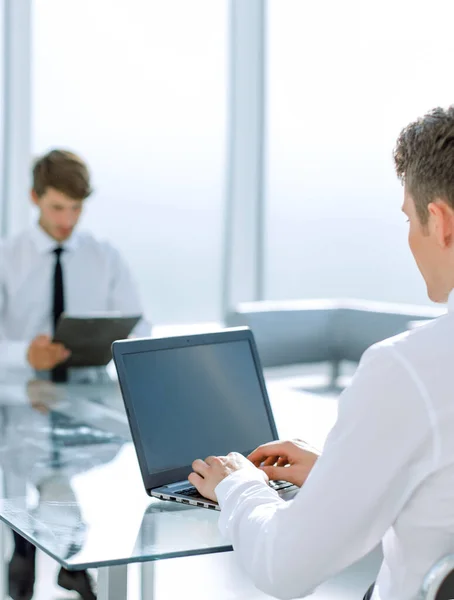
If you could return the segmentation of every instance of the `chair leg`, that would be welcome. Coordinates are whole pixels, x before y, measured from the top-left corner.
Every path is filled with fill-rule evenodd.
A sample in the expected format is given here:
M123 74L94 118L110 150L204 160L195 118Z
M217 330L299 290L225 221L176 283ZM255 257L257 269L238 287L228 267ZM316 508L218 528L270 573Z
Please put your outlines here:
M331 374L330 383L329 387L332 389L337 389L338 385L337 384L340 374L340 360L336 360L331 363Z

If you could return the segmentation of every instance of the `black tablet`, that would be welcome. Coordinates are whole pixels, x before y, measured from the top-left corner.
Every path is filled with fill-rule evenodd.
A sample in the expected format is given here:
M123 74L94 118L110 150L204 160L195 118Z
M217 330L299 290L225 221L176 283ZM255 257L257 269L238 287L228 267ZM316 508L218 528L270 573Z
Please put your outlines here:
M114 341L127 338L142 316L122 316L110 313L103 313L89 316L70 316L63 314L58 323L54 337L54 341L62 344L71 351L71 355L65 365L69 367L83 367L106 366L112 357L111 346Z

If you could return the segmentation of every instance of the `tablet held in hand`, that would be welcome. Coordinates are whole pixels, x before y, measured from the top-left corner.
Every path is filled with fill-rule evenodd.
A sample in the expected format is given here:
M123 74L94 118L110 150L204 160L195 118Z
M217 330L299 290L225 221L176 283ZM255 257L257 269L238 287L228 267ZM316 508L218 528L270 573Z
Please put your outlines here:
M129 316L123 316L117 313L95 313L91 315L76 316L61 314L53 341L60 343L72 353L65 365L69 367L79 367L106 366L112 358L111 347L112 343L117 340L126 339L140 319L141 315Z

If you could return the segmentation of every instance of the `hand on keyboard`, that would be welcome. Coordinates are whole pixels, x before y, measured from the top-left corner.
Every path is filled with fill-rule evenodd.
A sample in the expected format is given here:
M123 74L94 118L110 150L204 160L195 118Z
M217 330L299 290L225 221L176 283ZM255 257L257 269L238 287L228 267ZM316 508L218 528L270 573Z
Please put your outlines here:
M286 442L276 441L260 446L250 454L248 458L254 465L262 470L272 480L286 481L301 487L305 481L318 458L319 452L300 440L284 441Z
M204 460L200 459L196 459L192 465L194 472L189 474L188 479L193 486L196 487L200 494L212 500L217 501L215 489L220 482L231 474L238 470L247 470L252 479L268 482L268 478L264 472L255 468L251 462L239 453L232 452L225 456L212 456L208 457Z

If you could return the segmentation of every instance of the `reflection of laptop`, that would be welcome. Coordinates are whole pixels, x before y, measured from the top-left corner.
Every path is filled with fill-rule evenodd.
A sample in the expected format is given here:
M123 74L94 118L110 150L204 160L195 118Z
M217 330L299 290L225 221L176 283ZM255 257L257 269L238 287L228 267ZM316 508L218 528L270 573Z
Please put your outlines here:
M277 439L277 433L253 336L249 328L235 328L207 334L156 339L129 340L114 342L112 349L124 401L145 487L148 494L163 499L217 509L216 503L200 496L187 480L194 459L236 451L246 455L261 444ZM286 499L294 495L296 488L283 482L272 483L273 487L281 487Z

